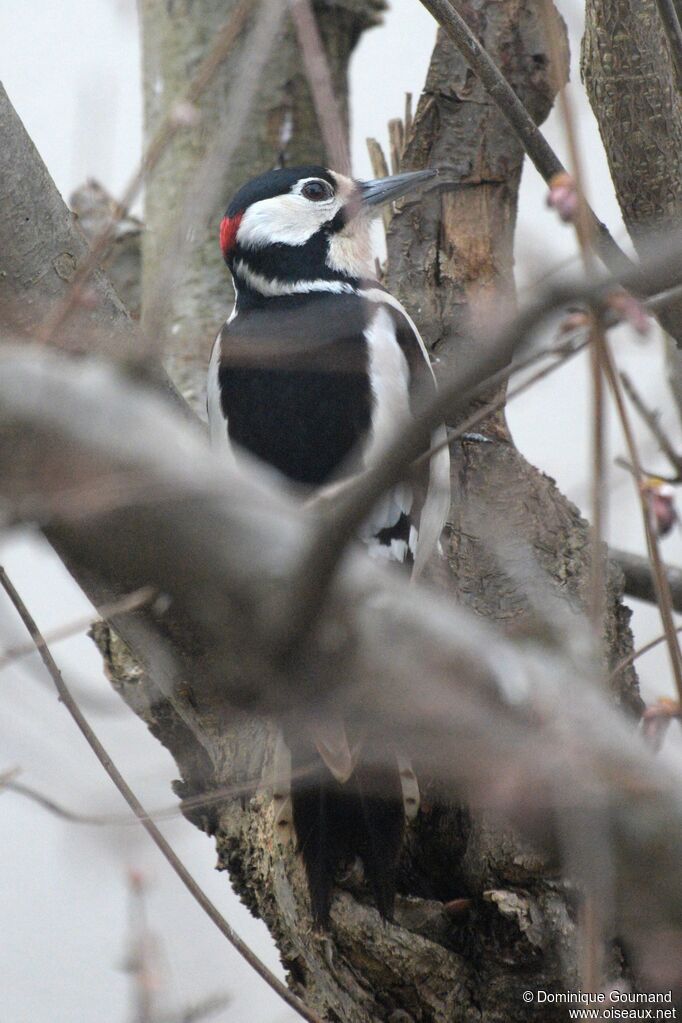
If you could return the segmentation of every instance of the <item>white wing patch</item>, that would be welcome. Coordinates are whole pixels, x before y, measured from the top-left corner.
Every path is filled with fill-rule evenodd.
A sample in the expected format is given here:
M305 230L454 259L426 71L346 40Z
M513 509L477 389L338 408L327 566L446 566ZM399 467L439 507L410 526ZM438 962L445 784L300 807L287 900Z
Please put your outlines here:
M373 404L371 432L364 453L365 464L372 465L379 462L386 448L402 425L410 419L410 375L407 361L396 337L395 325L385 306L380 304L364 332L369 351L369 370ZM359 536L367 545L369 554L376 558L404 562L409 549L414 557L416 545L416 530L411 527L409 539L394 538L388 543L379 541L376 534L396 526L402 514L409 515L413 502L412 488L402 482L387 492L376 506L360 531Z
M414 526L410 531L409 547L415 557L412 579L418 578L437 546L449 512L451 495L450 482L450 459L448 447L445 446L430 459L428 492L421 512L418 537ZM435 379L426 347L413 321L402 305L395 297L379 288L358 289L359 296L379 307L390 306L401 314L409 325L435 383ZM431 434L432 447L441 444L447 439L445 425L440 425ZM406 374L406 392L408 399L407 411L409 416L409 371L403 354ZM395 420L389 425L392 435L400 427L400 421ZM393 344L402 352L392 327ZM375 552L378 557L392 557L391 553ZM370 330L377 322L377 316L371 321ZM392 545L403 543L405 541L393 541ZM386 497L393 498L393 491ZM384 308L384 316L390 319ZM384 347L388 347L384 338ZM379 368L379 361L374 364ZM404 512L409 514L409 507ZM389 550L384 544L384 551Z
M209 435L211 446L217 453L229 458L232 462L236 461L235 454L229 439L228 430L228 423L222 408L220 395L219 370L221 355L221 329L214 343L209 364L207 383L207 407L209 427ZM231 322L237 313L235 309L227 322Z
M366 463L370 465L377 463L398 431L410 419L410 376L408 363L397 339L394 323L384 306L379 306L364 332L369 351L369 365L370 383L374 404L370 439L364 454Z

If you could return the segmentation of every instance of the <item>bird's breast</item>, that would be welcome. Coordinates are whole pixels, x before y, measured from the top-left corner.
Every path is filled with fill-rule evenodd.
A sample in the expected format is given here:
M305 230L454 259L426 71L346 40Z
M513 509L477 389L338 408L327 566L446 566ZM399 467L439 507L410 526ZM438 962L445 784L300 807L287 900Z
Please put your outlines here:
M227 330L218 372L221 407L231 441L276 468L289 479L308 486L319 486L332 480L370 430L373 400L369 372L369 353L360 312L361 303L335 300L308 303L236 317Z

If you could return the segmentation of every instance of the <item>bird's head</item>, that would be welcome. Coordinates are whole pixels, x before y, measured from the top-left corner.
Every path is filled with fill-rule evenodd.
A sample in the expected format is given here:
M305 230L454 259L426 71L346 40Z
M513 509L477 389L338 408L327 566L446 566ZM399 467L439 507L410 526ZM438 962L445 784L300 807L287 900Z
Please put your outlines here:
M245 184L233 198L221 223L220 240L223 256L233 275L238 293L243 289L268 297L312 291L343 291L353 287L359 280L374 277L369 223L378 214L383 203L399 198L436 173L432 171L411 172L365 182L358 181L320 166L305 166L270 171Z

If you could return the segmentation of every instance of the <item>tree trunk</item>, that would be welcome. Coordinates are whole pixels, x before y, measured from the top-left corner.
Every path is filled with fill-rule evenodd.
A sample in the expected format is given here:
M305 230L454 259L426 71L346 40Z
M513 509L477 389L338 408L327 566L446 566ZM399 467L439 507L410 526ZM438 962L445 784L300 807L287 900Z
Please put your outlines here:
M586 0L586 25L582 51L582 74L605 148L613 181L625 223L641 256L656 242L655 233L660 230L665 236L682 225L682 97L677 86L669 46L655 0ZM675 340L682 345L682 299L671 302L659 319Z

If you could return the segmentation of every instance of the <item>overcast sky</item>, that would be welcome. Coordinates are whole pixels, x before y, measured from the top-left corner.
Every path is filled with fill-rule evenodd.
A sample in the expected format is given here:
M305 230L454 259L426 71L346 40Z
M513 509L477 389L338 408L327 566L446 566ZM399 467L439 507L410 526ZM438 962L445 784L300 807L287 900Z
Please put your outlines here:
M15 1023L127 1022L130 1008L127 977L123 971L127 933L126 870L133 865L149 878L151 927L162 937L159 978L168 1009L228 989L235 998L231 1007L215 1018L224 1023L281 1023L293 1017L242 963L178 883L143 833L136 827L97 828L64 824L15 796L4 793L0 821L3 867L0 877L0 910L4 940L1 961L2 1018ZM141 156L141 121L138 36L133 0L5 0L0 6L0 65L4 85L64 196L90 175L118 194ZM124 806L45 683L35 658L4 674L0 770L18 765L24 780L81 812L126 814ZM416 0L395 0L382 28L365 34L352 63L353 152L356 174L371 173L363 141L369 135L385 139L388 118L401 114L405 90L419 95L435 36L435 26ZM509 420L517 445L530 461L557 479L561 489L587 513L589 500L589 389L585 364L579 360L509 407ZM169 782L177 774L170 758L109 690L93 645L82 637L60 644L55 650L68 679L94 704L93 721L139 795L153 809L173 802ZM27 533L4 542L1 558L45 630L78 618L90 609L47 546ZM545 188L532 167L525 169L520 210L517 255L522 284L574 253L573 234L545 209ZM231 893L225 877L213 870L215 855L211 841L180 819L162 826L203 886L237 928L274 967L278 959L263 925L252 919ZM624 234L598 134L580 88L573 90L592 204L620 239ZM664 387L661 348L657 334L643 344L622 329L616 336L620 363L631 371L651 403L663 407L665 423L677 439L680 433ZM608 535L619 546L644 552L638 502L626 473L614 467ZM639 662L646 696L662 695L667 686L667 663L662 649ZM637 607L634 622L638 645L661 632L655 610ZM0 600L0 641L4 647L24 638L9 608ZM580 25L579 3L560 3L571 28L575 66ZM665 467L648 437L641 433L643 457L647 467ZM668 560L682 562L680 535L677 530L663 548ZM567 153L560 127L553 116L546 132L563 157ZM625 453L613 416L610 425L610 455Z

